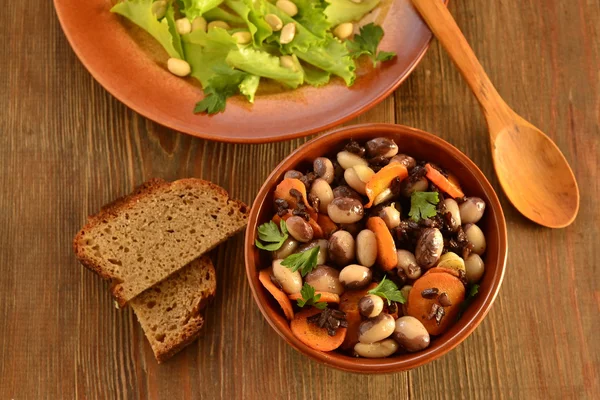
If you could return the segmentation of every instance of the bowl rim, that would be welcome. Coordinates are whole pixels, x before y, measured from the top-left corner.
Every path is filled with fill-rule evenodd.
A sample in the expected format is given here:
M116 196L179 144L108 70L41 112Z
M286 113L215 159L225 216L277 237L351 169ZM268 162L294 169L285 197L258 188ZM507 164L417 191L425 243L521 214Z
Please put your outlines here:
M245 250L245 266L247 279L255 302L269 324L288 344L301 353L325 365L349 372L368 374L394 373L418 367L441 357L464 341L481 323L489 311L499 292L505 273L508 250L507 228L501 204L493 187L476 164L457 148L440 137L418 129L398 124L376 123L368 123L339 128L319 136L303 144L283 159L268 176L255 198L248 221L244 244ZM275 182L275 178L282 173L282 169L289 160L306 152L320 142L334 135L344 135L344 139L371 129L379 136L383 136L387 133L408 135L426 143L441 142L446 145L451 156L467 166L491 201L488 209L494 210L491 214L495 217L492 222L499 234L498 253L499 264L493 276L490 287L481 305L469 318L463 315L464 325L442 343L439 347L429 348L417 353L408 353L408 359L385 358L381 359L340 359L331 357L329 353L313 350L298 340L290 331L281 329L281 322L272 318L271 312L261 300L258 291L262 288L254 284L252 275L259 270L254 261L254 236L253 231L256 227L264 202Z

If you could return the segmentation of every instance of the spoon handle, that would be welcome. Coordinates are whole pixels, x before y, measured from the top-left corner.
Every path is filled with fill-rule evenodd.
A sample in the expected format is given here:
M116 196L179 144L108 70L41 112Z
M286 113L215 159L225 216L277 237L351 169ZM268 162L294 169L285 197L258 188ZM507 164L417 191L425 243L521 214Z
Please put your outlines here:
M482 107L489 123L510 119L511 110L499 95L451 14L441 0L412 0L412 2L439 41L446 50L475 95Z

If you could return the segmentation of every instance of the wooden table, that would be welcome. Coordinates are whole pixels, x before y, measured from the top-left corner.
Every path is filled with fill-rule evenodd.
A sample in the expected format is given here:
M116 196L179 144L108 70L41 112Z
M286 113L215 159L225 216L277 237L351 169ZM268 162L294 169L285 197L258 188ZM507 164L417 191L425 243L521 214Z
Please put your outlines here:
M88 214L152 176L170 179L192 176L210 179L250 203L265 177L284 156L308 139L264 145L229 145L200 140L168 130L133 113L96 83L76 58L61 31L50 1L22 0L5 7L0 17L3 44L0 48L0 334L0 399L144 398L267 399L386 399L415 398L600 399L600 282L599 140L600 136L600 6L597 0L452 1L450 8L501 93L515 110L547 132L564 152L579 180L582 201L578 219L566 230L550 230L534 225L519 215L499 190L508 223L510 248L504 285L488 317L462 345L441 359L410 372L384 376L352 375L321 366L289 348L266 323L251 297L243 269L242 234L217 249L219 289L215 304L206 311L207 324L199 341L165 364L158 366L132 311L115 309L105 283L76 263L70 241ZM434 43L421 64L395 94L354 122L398 122L439 134L472 157L499 191L493 169L485 124L475 100L438 44Z

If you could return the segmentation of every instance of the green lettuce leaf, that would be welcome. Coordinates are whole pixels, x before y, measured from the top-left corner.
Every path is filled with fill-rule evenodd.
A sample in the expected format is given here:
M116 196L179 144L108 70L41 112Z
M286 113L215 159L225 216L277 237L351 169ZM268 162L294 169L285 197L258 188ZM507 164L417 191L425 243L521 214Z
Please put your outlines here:
M226 0L225 4L240 16L247 25L249 30L253 37L253 42L256 47L260 47L267 38L272 35L273 31L269 24L264 20L264 8L261 3L257 2L256 3L251 0Z
M294 18L296 21L312 33L321 38L325 38L327 32L331 26L324 13L325 6L326 6L323 0L295 0L295 3L298 8L298 13Z
M185 56L183 49L180 35L177 30L175 23L175 11L172 3L168 3L167 9L164 20L166 20L169 28L169 31L171 35L173 40L172 39L173 46L183 60Z
M205 90L209 84L209 81L217 74L216 70L222 70L231 69L226 60L228 53L232 50L238 49L235 39L231 37L227 31L221 28L214 28L206 32L199 30L193 32L182 37L183 50L186 55L186 61L191 65L191 75L200 81Z
M281 66L279 57L273 56L268 53L248 47L241 47L236 50L230 51L226 59L227 63L233 67L251 74L275 80L284 84L292 88L296 88L303 83L304 76L302 70L293 71L292 69Z
M379 4L381 0L364 0L360 3L356 3L350 0L326 0L329 4L324 11L328 22L333 26L346 22L351 22L358 21L375 8Z
M356 66L354 61L350 55L346 46L345 42L341 42L328 34L324 46L316 46L310 47L306 52L296 51L298 58L314 66L343 78L347 86L351 86L354 82L356 76L355 72Z
M291 23L295 23L296 27L296 33L293 40L290 43L281 45L281 50L283 54L292 54L298 51L305 52L311 47L316 46L320 46L324 44L326 40L325 38L320 38L306 28L273 4L270 3L265 0L255 0L255 2L260 2L264 7L266 11L266 14L275 14L281 19L284 25ZM279 31L272 38L279 44Z
M320 87L326 85L330 80L331 73L318 68L314 67L310 65L303 65L304 75L304 79L305 83L315 87Z
M242 25L246 22L241 17L221 8L217 7L208 11L203 14L203 17L208 21L213 21L218 20L227 22L231 24L238 25Z
M183 8L179 10L192 22L196 17L203 16L206 12L215 8L219 6L224 0L182 0Z
M239 85L239 89L241 94L245 95L250 103L254 103L255 97L256 92L258 88L260 80L260 77L255 75L248 75Z
M126 18L143 29L155 38L164 48L170 57L179 58L183 58L181 51L181 47L176 44L179 40L177 35L177 40L173 35L170 26L174 26L173 13L172 6L169 6L167 14L160 22L153 13L151 7L154 0L126 0L118 3L112 7L110 11Z

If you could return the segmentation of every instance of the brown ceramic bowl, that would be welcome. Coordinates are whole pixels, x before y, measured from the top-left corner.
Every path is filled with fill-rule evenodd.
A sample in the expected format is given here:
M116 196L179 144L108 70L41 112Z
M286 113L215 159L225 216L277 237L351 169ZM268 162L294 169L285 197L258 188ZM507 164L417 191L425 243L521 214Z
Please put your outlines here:
M385 33L380 49L397 52L397 57L374 70L365 59L359 66L356 83L349 88L339 79L332 79L332 83L320 88L305 86L293 91L283 91L262 85L254 105L239 96L228 99L226 111L212 116L192 113L194 106L203 96L199 83L191 78L183 79L173 76L166 68L167 54L149 35L108 10L119 0L54 0L57 16L68 40L81 62L104 88L130 108L148 118L172 129L206 139L240 143L263 143L294 138L325 130L357 116L376 105L395 90L410 74L424 55L432 38L431 32L413 7L410 0L383 0L377 12L368 18L383 26Z
M495 191L479 168L463 153L437 136L405 126L386 124L365 124L340 129L311 140L292 153L278 165L262 187L253 204L246 235L245 246L246 272L254 298L264 316L277 333L298 351L324 364L343 370L361 373L388 373L402 371L417 367L440 357L464 341L482 321L490 309L502 284L507 254L507 233L503 212ZM487 207L484 217L478 224L486 235L487 247L484 259L486 271L480 283L479 293L458 322L442 335L434 339L425 351L379 359L354 358L337 352L322 352L311 349L293 335L279 306L269 293L263 288L258 279L258 272L269 264L269 257L254 246L257 226L271 219L273 215L273 190L288 169L308 169L316 157L331 154L340 150L349 139L364 141L381 136L388 137L395 140L399 147L399 151L423 160L429 160L447 169L457 176L465 193L469 196L477 196L485 200Z

